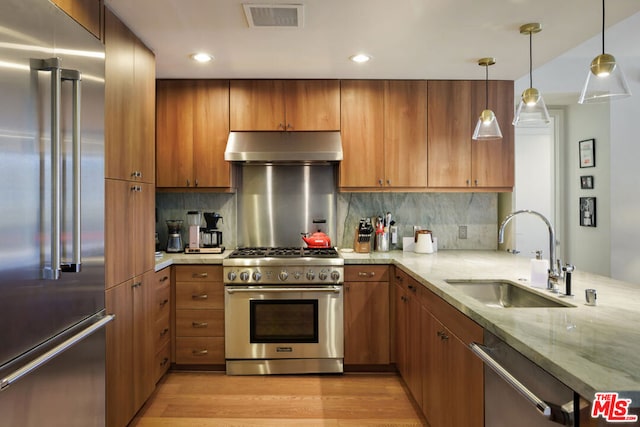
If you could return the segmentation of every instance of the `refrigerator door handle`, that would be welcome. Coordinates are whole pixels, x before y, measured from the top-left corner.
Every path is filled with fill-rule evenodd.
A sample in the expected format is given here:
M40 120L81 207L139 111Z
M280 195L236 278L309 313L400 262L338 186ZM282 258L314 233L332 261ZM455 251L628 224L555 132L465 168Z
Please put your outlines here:
M60 276L60 250L61 238L60 234L61 224L61 156L60 132L61 80L61 67L59 58L50 58L48 59L32 59L30 65L34 70L51 72L51 163L51 228L50 232L51 246L51 264L43 268L43 275L45 279L54 280L58 280Z
M82 74L76 70L62 69L61 76L62 81L72 81L72 94L73 98L72 107L72 146L73 206L72 210L73 220L73 248L72 261L67 263L61 263L60 268L62 272L81 272L81 257L81 86Z
M23 377L46 363L103 327L114 319L115 315L107 315L99 314L100 320L73 336L63 342L35 359L29 363L16 370L4 378L0 379L0 391L2 391Z

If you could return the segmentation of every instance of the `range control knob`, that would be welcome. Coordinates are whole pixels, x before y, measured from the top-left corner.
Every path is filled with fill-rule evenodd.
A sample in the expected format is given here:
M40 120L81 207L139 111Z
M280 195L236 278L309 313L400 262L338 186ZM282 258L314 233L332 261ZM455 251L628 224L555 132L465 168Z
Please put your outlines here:
M245 282L249 280L250 274L248 271L244 271L240 273L240 280Z
M230 271L229 273L228 271L227 277L229 281L234 281L236 278L237 277L236 272L232 271Z
M318 275L318 278L323 281L327 279L328 275L328 274L326 270L321 270Z
M256 282L260 280L262 275L261 274L259 271L255 271L252 276L254 281L256 281Z
M335 270L333 271L332 271L330 276L333 281L338 281L340 279L340 275L339 271Z
M282 270L279 274L278 276L281 281L286 281L288 277L288 272L286 270Z
M294 273L294 277L297 281L298 280L302 277L302 272L298 271L295 271Z
M306 278L310 281L314 280L315 278L315 272L313 270L309 270L306 274Z

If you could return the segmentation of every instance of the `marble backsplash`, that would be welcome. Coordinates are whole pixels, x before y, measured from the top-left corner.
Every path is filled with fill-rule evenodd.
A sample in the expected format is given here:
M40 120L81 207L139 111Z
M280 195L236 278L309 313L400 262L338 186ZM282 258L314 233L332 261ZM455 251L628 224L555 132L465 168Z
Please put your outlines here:
M338 235L335 241L339 247L353 247L354 234L360 218L376 216L391 212L398 228L398 248L401 248L402 236L412 236L414 224L429 228L438 239L438 249L464 249L493 250L497 248L498 206L498 195L494 193L381 193L338 193L337 204L337 229ZM237 194L227 193L172 193L158 192L156 196L157 222L156 227L161 247L165 247L167 239L166 219L186 219L186 211L216 212L223 216L223 221L217 225L223 233L223 245L228 248L236 248L237 206ZM467 226L467 239L459 239L459 226ZM185 240L189 237L186 226L182 233Z

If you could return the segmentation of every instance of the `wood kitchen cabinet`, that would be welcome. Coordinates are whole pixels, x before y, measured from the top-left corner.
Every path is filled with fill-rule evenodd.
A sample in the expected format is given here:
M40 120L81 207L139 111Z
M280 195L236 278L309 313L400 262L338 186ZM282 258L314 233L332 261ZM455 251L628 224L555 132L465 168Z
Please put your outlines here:
M53 0L51 1L97 38L100 39L102 34L101 27L103 8L103 0Z
M105 203L107 207L107 213L105 221L105 257L107 261L105 267L106 287L110 288L145 272L154 269L155 235L154 221L150 220L154 217L155 197L155 190L152 184L115 180L106 180L105 187Z
M422 392L422 408L427 419L432 427L456 425L474 427L484 427L484 391L483 362L468 349L471 342L483 343L483 331L481 327L427 289L422 288L422 305L420 318L422 331L421 359L423 364Z
M400 269L395 268L394 279L395 331L395 353L396 365L402 377L416 402L420 405L422 401L422 371L423 367L421 349L422 338L421 333L421 307L418 293L422 286Z
M107 384L106 388L107 426L121 427L126 426L154 390L156 382L153 361L155 357L154 338L150 332L154 327L153 308L153 295L154 271L149 271L143 275L106 290L105 299L107 313L115 314L116 318L107 326L106 337L106 366Z
M389 266L345 266L344 297L344 365L388 365L390 361L389 280Z
M224 339L224 286L221 266L203 265L183 265L175 267L175 327L174 360L177 365L221 365L225 364Z
M105 8L105 176L109 178L151 183L155 183L155 158L154 154L155 138L155 56L109 9Z
M366 81L344 80L341 86L341 115L342 121L341 132L343 143L344 158L340 167L340 185L343 189L390 188L396 189L427 188L427 81L405 81L401 80L385 81L370 80Z
M171 310L171 268L167 267L154 274L153 281L152 314L154 324L153 328L154 348L155 355L153 363L153 374L154 382L157 383L167 371L170 365L171 355L170 346L172 331Z
M172 187L227 188L231 186L230 163L224 160L224 153L229 133L229 80L157 80L157 106L156 115L157 137L156 144L157 172L156 183L157 187Z
M230 85L230 130L235 131L321 131L340 130L340 80L231 80Z
M487 188L502 191L511 191L514 179L513 127L511 123L513 116L513 81L489 81L489 107L496 113L503 135L503 139L491 141L475 141L471 138L480 113L485 107L485 81L446 81L428 81L428 183L430 188L469 189Z

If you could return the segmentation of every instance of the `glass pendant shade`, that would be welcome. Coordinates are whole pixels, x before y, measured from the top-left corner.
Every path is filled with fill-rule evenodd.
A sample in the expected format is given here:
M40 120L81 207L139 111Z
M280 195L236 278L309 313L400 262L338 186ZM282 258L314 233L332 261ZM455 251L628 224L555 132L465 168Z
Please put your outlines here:
M605 53L605 0L602 0L602 53L592 60L582 92L578 101L580 104L604 102L624 98L631 96L631 92L628 86L623 72L619 64L617 64L614 56L610 54Z
M542 96L536 88L529 88L524 91L519 104L517 108L513 123L514 126L525 127L538 127L547 125L550 121L549 114Z
M607 54L601 54L592 61L587 77L586 81L578 102L581 104L588 103L595 103L624 98L631 96L631 92L628 86L623 72L619 64L617 64L613 55Z
M542 96L537 88L532 87L532 34L539 33L542 29L541 23L528 23L520 27L520 33L529 36L530 49L529 50L529 77L530 87L523 92L512 124L519 127L546 127L550 122L550 117Z
M477 140L483 140L502 139L502 134L498 122L494 113L491 110L487 109L483 110L479 118L473 134L472 139Z
M485 67L485 109L482 111L472 136L472 140L485 140L502 139L502 134L497 120L493 111L488 108L488 67L495 64L495 58L482 58L478 61L478 65Z

